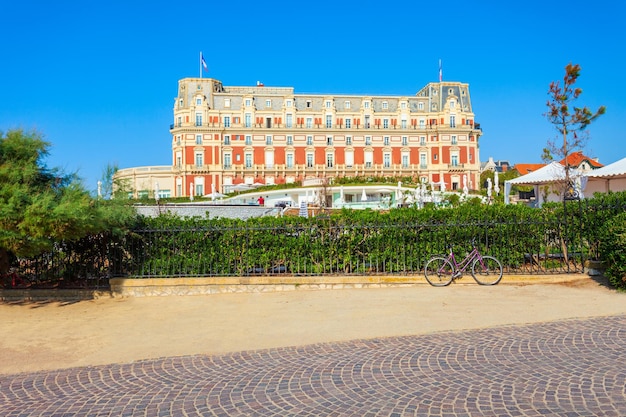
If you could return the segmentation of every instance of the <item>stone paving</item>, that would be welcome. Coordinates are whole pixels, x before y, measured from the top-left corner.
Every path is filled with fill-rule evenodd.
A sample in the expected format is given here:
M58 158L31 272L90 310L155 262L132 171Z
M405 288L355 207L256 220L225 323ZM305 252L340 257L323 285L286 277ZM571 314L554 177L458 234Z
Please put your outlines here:
M509 326L461 332L444 332L421 336L386 338L242 352L216 356L189 356L94 367L0 376L0 416L364 416L407 416L420 415L445 416L626 416L626 315L601 318L569 320L521 326Z

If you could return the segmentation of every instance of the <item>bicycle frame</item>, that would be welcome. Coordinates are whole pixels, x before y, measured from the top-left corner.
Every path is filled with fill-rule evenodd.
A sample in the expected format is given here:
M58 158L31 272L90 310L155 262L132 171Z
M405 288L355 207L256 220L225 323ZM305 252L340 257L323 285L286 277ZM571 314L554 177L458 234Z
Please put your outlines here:
M456 272L464 272L468 268L477 257L480 261L481 265L483 264L481 255L475 245L472 250L468 255L467 253L466 257L459 263L457 263L453 250L452 246L446 259L451 262L454 267Z

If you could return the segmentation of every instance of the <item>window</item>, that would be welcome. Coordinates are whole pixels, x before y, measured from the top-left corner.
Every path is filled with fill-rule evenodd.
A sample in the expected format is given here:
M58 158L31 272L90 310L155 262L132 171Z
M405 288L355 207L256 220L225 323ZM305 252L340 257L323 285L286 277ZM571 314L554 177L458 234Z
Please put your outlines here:
M388 103L387 101L383 101L382 104L382 109L386 109L384 110L388 109Z
M308 128L312 128L312 124L313 120L311 117L307 117L306 119L306 123L305 127Z
M286 117L286 126L287 128L291 128L293 123L293 115L291 114L287 114Z
M387 136L386 135L383 139L383 142L384 146L389 146L390 142L390 138Z
M197 145L201 145L202 143L202 135L196 135L196 143Z
M455 102L456 101L452 100L450 102L450 108L453 109L455 108Z
M425 127L425 121L424 119L420 119L419 122L419 127L420 129L424 129Z
M311 100L307 100L306 103L306 108L310 108L312 107L312 103Z
M351 136L347 136L346 139L346 145L352 145L352 138Z
M349 119L345 119L345 124L346 128L351 128L351 119L347 118Z
M267 135L266 138L266 145L272 145L272 137L271 135Z
M457 167L458 165L458 155L454 154L452 154L451 157L451 164L453 167Z
M334 155L332 153L328 153L326 156L326 167L328 168L332 168L333 166L334 159Z
M293 136L289 135L286 138L286 144L289 145L293 145Z
M230 98L226 98L224 101L224 107L226 108L230 108L231 106L231 100Z
M454 115L450 115L450 127L454 128L455 127L456 127L455 121L455 117Z
M365 128L370 128L370 117L369 115L365 115L364 119L365 123L364 122Z
M181 137L179 134L176 138L176 142L179 147L181 144Z
M389 153L385 153L383 156L383 162L384 168L389 168L391 165L391 156Z
M426 169L427 167L427 154L425 153L420 153L420 169Z
M245 102L245 106L249 107L253 104L252 103L251 99L246 99Z
M420 146L425 146L426 144L426 138L425 136L421 136L420 139Z
M196 153L195 156L195 163L196 167L202 167L203 165L203 154L201 153Z
M328 99L325 103L325 107L327 108L331 108L331 101L329 100Z
M180 99L179 102L179 108L182 108L184 103L183 99Z
M407 154L403 154L402 157L402 167L404 168L408 168L409 164L409 156Z
M251 127L251 115L250 113L246 113L244 117L244 127L249 128Z
M196 105L200 105L202 104L202 100L201 98L197 98L196 101Z
M231 121L230 116L224 116L224 127L229 128L231 125Z
M225 135L224 138L224 143L225 145L229 145L231 144L230 135Z
M418 105L418 110L424 110L424 104L423 102L419 102Z
M372 143L371 137L367 136L365 138L365 145L371 145Z
M177 117L176 126L179 127L182 125L182 117L180 116Z
M353 167L354 163L354 152L350 150L346 150L345 153L345 164L347 168L349 168Z
M384 120L383 118L383 127L384 129L388 129L389 127L389 119L385 118Z
M195 118L195 125L198 126L202 126L202 114L200 113L196 113Z
M311 136L307 136L306 143L308 146L312 146L313 144L313 137Z
M408 120L405 119L401 120L401 127L402 129L406 129L407 127L407 121Z
M231 168L232 166L231 154L229 153L225 153L224 156L224 168L227 169Z
M349 101L345 101L344 105L345 107L345 109L350 109L351 107L351 102Z
M274 166L274 154L273 150L266 150L265 153L265 168L273 168Z
M328 136L327 139L327 145L331 146L332 144L333 146L333 138L332 136Z
M251 168L252 166L252 154L250 153L246 153L245 156L245 167L247 168Z
M292 108L292 100L286 100L286 107L290 108L291 106Z
M402 138L402 146L408 146L408 137L404 136Z
M252 145L252 140L251 135L246 135L245 138L245 145Z
M314 155L311 153L307 153L306 158L307 168L312 168L314 165Z
M326 128L332 128L332 115L327 115L326 118Z
M286 167L289 168L293 168L294 162L294 157L293 153L288 153L286 156Z
M195 195L200 196L202 196L204 193L204 187L202 183L196 183L195 186Z
M451 138L451 143L452 145L456 145L457 143L457 137L456 135L452 135Z
M370 107L370 103L369 101L365 101L364 103L364 107L365 109L369 109Z
M267 100L266 101L266 106L267 108L271 107L271 100L269 99Z
M176 159L176 166L179 168L183 167L182 166L182 156L178 153L177 152Z

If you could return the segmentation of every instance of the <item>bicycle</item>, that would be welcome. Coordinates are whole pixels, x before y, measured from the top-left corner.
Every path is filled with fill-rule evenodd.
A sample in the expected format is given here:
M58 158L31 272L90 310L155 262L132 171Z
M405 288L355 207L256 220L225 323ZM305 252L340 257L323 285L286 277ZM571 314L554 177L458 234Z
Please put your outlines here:
M449 253L447 257L439 255L431 257L426 264L424 269L426 280L432 285L438 287L448 286L453 280L461 278L466 269L471 265L471 275L478 284L483 285L495 285L499 283L503 275L503 267L499 260L491 256L482 256L478 250L473 239L472 244L472 251L458 264L453 251L452 245L448 245Z

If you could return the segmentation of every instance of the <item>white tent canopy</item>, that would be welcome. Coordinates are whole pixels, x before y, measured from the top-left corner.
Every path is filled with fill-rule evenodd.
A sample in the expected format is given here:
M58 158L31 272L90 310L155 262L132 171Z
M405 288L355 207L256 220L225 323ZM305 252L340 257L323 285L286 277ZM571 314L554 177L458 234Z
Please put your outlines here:
M543 201L543 197L539 191L539 186L544 185L548 186L562 183L566 177L564 166L557 162L553 162L541 168L526 175L505 181L504 194L505 204L509 204L509 196L512 185L532 185L535 189L535 195L540 206ZM555 197L551 197L552 192L547 195L547 200L555 200ZM553 186L551 191L557 191Z
M587 176L588 180L587 191L592 193L597 192L622 191L626 190L626 158L625 158L588 173Z

